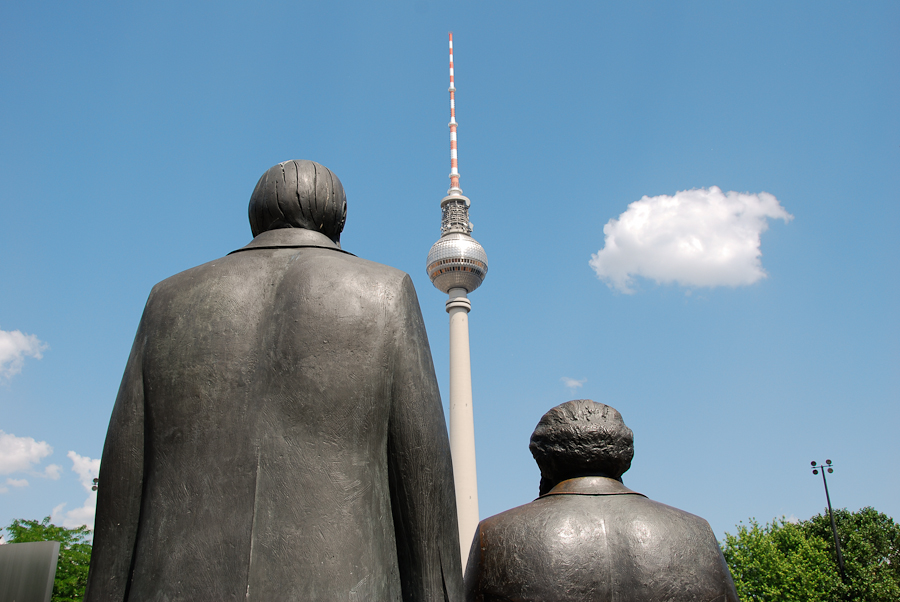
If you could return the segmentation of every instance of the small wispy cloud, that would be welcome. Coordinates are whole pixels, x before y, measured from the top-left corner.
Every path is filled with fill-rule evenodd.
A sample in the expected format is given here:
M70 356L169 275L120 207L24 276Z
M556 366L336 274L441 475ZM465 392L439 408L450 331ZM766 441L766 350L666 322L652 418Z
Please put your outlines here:
M573 392L578 389L582 387L587 380L586 378L579 380L567 377L561 377L561 381L565 387L569 388Z
M604 248L593 255L589 263L599 278L609 286L627 294L634 293L634 277L639 276L661 283L675 283L688 287L746 286L767 276L761 264L760 235L768 229L768 219L781 219L788 223L793 218L772 194L762 192L757 194L725 192L714 186L707 189L682 190L674 195L646 196L628 206L627 210L604 226Z
M72 471L76 473L81 484L89 494L81 507L63 513L66 503L60 504L53 509L51 515L55 521L61 521L63 526L72 528L84 525L93 529L95 514L97 493L93 489L93 479L99 475L100 460L80 455L73 451L69 451L67 455L73 464Z
M19 479L7 478L6 482L2 485L0 485L0 494L9 492L9 487L15 487L19 488L23 487L27 487L30 483L25 479Z
M0 379L8 379L22 371L25 357L42 358L42 352L48 349L48 345L40 340L34 335L23 334L20 330L10 331L0 330Z

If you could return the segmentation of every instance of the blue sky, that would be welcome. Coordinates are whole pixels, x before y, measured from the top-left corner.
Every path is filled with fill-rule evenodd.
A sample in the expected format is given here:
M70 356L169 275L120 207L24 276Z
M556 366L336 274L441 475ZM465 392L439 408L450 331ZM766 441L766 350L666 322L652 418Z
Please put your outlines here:
M472 200L471 218L491 264L484 286L471 295L470 328L481 517L533 500L540 477L527 449L529 435L546 409L580 396L615 406L635 433L636 456L624 483L652 498L706 517L719 538L747 518L808 517L825 508L821 480L809 474L809 461L832 459L837 467L829 483L834 506L856 509L867 505L900 519L897 427L900 422L900 250L898 196L900 180L900 7L894 2L850 3L494 3L382 2L378 3L7 3L0 7L0 437L0 522L50 515L59 523L90 517L89 479L100 455L113 401L144 303L153 283L225 254L251 240L245 209L256 180L269 166L288 159L315 159L342 179L350 204L343 248L410 273L416 285L445 402L447 394L448 330L443 295L431 286L424 271L426 253L439 234L439 203L449 185L447 32L454 32L461 187Z

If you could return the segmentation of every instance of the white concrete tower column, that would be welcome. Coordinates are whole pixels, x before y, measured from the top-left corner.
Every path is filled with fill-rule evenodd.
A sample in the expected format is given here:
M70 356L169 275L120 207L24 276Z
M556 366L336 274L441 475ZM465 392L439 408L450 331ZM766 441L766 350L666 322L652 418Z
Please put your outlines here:
M462 567L466 565L470 545L479 522L479 516L475 448L468 319L471 304L464 288L451 288L446 306L449 315L450 337L449 369L450 373L449 390L449 434L456 494Z

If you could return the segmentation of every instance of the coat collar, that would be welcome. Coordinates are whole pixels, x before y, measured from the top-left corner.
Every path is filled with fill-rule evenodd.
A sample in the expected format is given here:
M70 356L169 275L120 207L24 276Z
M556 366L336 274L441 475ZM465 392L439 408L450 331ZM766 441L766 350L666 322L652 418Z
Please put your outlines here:
M233 253L256 249L297 248L308 248L308 247L329 249L352 255L351 253L342 250L339 245L323 234L314 231L298 228L281 228L261 233L245 246L232 252Z
M595 496L608 495L638 495L645 497L644 495L631 490L624 486L621 481L605 477L593 476L587 476L568 479L560 482L553 489L539 497L545 497L555 495L591 495Z

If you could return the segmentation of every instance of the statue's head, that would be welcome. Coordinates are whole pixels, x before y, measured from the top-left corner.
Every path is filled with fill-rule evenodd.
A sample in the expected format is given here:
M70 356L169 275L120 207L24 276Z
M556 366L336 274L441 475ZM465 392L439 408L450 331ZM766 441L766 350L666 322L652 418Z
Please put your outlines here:
M251 196L249 206L249 218L253 237L267 231L282 228L300 228L320 232L338 244L346 217L346 196L340 180L327 168L315 162L304 160L285 161L270 168L259 180Z
M632 431L625 424L619 412L610 406L590 400L574 400L556 406L543 416L532 434L529 447L541 471L540 495L546 493L561 481L571 478L585 476L604 476L622 481L620 476L630 468L634 452Z

